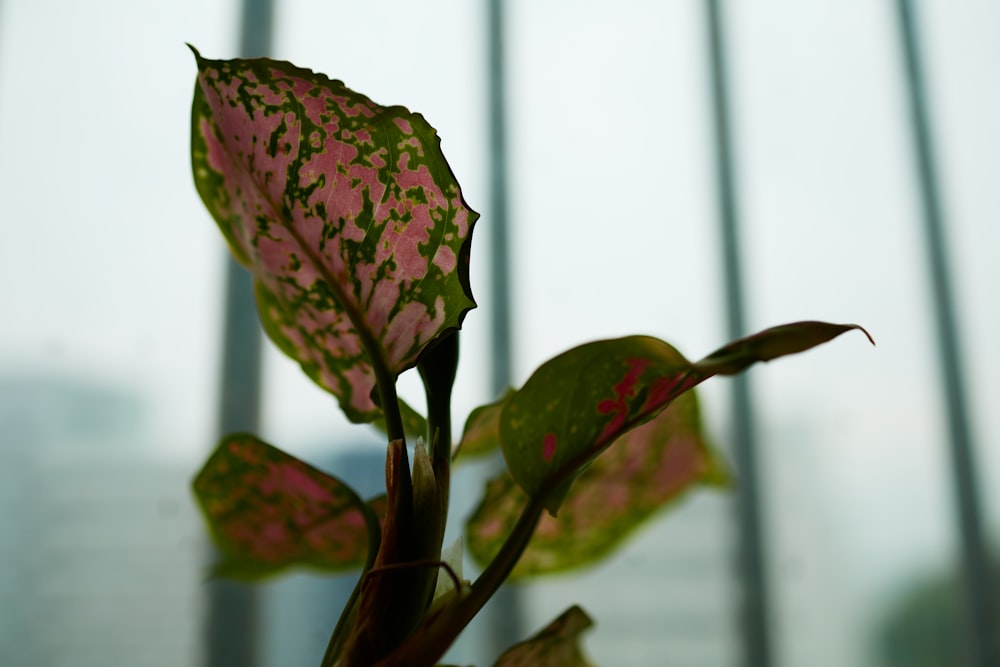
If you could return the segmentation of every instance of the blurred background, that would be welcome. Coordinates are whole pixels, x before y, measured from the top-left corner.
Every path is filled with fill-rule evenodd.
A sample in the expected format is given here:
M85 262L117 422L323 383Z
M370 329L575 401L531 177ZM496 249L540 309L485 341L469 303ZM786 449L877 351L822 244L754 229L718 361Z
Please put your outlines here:
M482 213L473 248L473 288L481 307L466 319L455 423L507 384L519 385L545 359L586 340L636 333L655 334L696 359L740 333L802 318L862 323L879 342L874 349L857 333L733 380L710 381L700 393L708 431L741 475L737 491L696 490L628 543L614 560L586 571L516 587L489 608L448 656L452 663L490 665L505 645L536 631L575 602L598 622L585 641L594 664L687 667L997 665L997 573L989 568L1000 525L1000 309L997 305L1000 237L1000 5L984 0L757 0L313 1L0 0L0 664L10 667L202 665L316 666L355 575L327 578L298 574L253 588L207 581L210 552L188 483L227 425L254 429L270 442L373 491L378 488L384 449L369 428L349 426L330 399L266 341L256 353L254 328L242 324L224 243L194 190L189 167L189 116L196 69L186 41L212 59L265 54L325 73L381 102L419 110L435 126L470 206ZM478 500L490 463L466 468L455 483L452 535ZM403 395L422 403L414 378L403 378Z

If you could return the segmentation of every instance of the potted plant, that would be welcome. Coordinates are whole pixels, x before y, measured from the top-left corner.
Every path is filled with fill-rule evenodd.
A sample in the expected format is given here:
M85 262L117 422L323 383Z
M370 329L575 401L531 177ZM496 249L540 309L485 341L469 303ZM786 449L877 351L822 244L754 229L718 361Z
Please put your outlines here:
M197 189L236 257L253 275L259 314L266 334L319 385L334 396L351 422L377 424L386 435L386 495L364 500L345 481L329 475L247 433L226 436L194 480L194 491L222 557L217 574L253 580L295 567L334 571L361 569L357 585L334 628L322 667L432 666L508 577L546 574L606 557L637 524L694 484L724 479L724 468L703 439L693 387L712 376L737 374L752 364L803 351L858 327L810 321L778 326L729 344L694 363L661 339L640 335L588 343L564 352L539 367L523 386L470 413L460 438L452 438L451 396L463 319L475 305L469 281L470 246L477 214L467 205L432 128L422 116L399 106L384 107L324 75L269 59L214 61L195 52L198 70L192 113L192 166ZM501 449L507 469L490 483L466 527L465 546L484 569L474 583L462 579L461 547L442 549L454 462ZM575 606L539 634L509 649L495 665L585 665L575 638L591 621ZM415 368L426 390L427 415L420 415L397 397L396 378Z

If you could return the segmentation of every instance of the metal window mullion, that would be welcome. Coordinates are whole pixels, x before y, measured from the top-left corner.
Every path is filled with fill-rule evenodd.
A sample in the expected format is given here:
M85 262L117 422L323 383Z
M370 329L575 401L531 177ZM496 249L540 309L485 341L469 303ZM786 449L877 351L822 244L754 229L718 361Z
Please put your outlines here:
M505 21L503 0L487 0L485 17L487 37L487 109L489 197L488 219L486 223L490 244L490 284L491 302L489 310L490 332L490 390L493 397L499 396L512 383L511 281L510 277L509 202L507 116L506 112ZM492 653L500 653L510 645L524 638L524 610L519 589L505 585L491 601L489 610L492 632Z
M739 620L743 649L743 664L747 667L769 667L772 663L770 632L770 612L763 512L759 488L756 431L749 375L742 374L732 379L732 434L734 459L740 478L737 500L738 567L742 592ZM738 198L733 145L722 10L718 0L706 0L709 58L720 232L726 306L727 334L733 339L746 335L745 296L743 290L745 282L740 245Z
M491 329L491 393L497 397L511 384L511 358L512 352L510 280L508 154L506 96L505 42L503 0L488 0L488 40L487 81L488 85L489 217L487 228L490 236L490 288L492 300L489 313Z
M909 0L897 0L897 11L911 121L928 266L930 276L944 401L947 413L953 478L961 541L962 573L967 617L965 641L970 667L995 667L1000 664L1000 656L996 636L998 621L991 595L989 560L975 469L974 446L968 413L962 357L944 229L945 223L941 202L918 35L916 12Z
M259 429L262 362L261 356L262 336L254 301L251 275L227 253L219 418L220 435L236 432L255 432ZM207 584L208 606L205 631L205 666L210 667L255 667L258 663L260 627L258 591L250 584L215 579ZM243 0L239 51L241 57L269 56L273 7L272 0Z

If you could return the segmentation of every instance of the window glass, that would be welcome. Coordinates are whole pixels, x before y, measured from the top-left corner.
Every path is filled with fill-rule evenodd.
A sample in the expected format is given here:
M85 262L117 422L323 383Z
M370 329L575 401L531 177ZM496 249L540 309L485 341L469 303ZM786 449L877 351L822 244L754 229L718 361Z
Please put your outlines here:
M194 191L190 175L189 123L194 67L185 40L218 55L231 52L234 32L232 3L168 3L7 1L0 8L0 564L0 664L21 667L40 665L181 665L198 663L205 544L199 518L189 496L189 479L215 436L216 377L223 248Z
M225 244L197 196L190 177L189 118L194 69L185 41L212 57L235 57L240 3L0 1L0 563L0 665L196 665L202 650L207 545L188 482L215 441ZM859 322L879 341L875 350L855 333L806 355L750 371L759 435L774 643L779 665L919 666L914 654L956 665L959 543L931 296L896 15L890 3L757 1L724 3L748 315L751 329L802 319ZM639 332L662 337L695 359L725 342L704 2L518 0L505 3L515 384L549 357L584 341ZM464 1L335 3L277 2L272 55L338 78L383 104L402 104L428 117L473 209L483 214L472 249L472 283L480 308L467 317L455 405L456 432L473 406L490 400L490 207L486 117L486 19L483 4ZM633 537L614 560L576 573L519 586L516 598L478 619L448 660L489 665L501 648L495 628L515 612L520 635L534 632L576 602L598 622L585 641L596 664L732 666L740 657L733 494L699 489ZM994 539L1000 514L997 388L997 233L1000 94L993 82L1000 51L996 3L925 1L917 7L986 528ZM370 429L348 425L333 400L266 342L261 436L373 494L380 488L383 446ZM295 575L260 587L261 665L315 665L354 578ZM731 440L729 383L721 379L700 391L707 432L725 453ZM450 538L455 537L492 469L483 463L457 475ZM420 409L424 401L414 373L402 379L402 395ZM932 632L913 625L913 618L934 618Z

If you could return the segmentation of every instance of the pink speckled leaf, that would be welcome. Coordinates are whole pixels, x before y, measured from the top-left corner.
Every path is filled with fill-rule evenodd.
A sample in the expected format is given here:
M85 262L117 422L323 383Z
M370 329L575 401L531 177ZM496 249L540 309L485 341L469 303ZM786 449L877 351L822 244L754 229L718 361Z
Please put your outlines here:
M336 571L363 566L372 540L377 544L379 521L385 511L384 497L376 498L370 507L346 484L250 435L239 434L225 437L193 482L195 495L223 558L215 570L218 575L242 579L258 579L292 566Z
M571 484L587 464L623 434L654 416L676 397L697 383L690 375L691 365L669 344L648 336L631 336L625 338L587 343L555 357L538 368L521 389L507 399L500 421L500 439L509 470L522 489L529 495L547 494L546 507L553 516L562 503Z
M583 609L575 605L533 637L510 648L501 655L493 667L592 667L592 663L584 655L579 645L579 638L582 633L593 626L593 622Z
M269 59L216 61L204 59L195 51L199 71L192 110L192 165L197 190L224 234L235 257L254 274L259 313L265 330L281 350L299 362L312 379L337 396L346 414L355 421L371 421L381 414L372 397L376 367L393 376L413 366L422 350L447 330L459 327L467 311L474 307L468 276L469 247L476 214L468 208L441 150L436 132L423 117L398 106L384 107L324 75Z
M667 342L644 335L588 343L570 350L543 364L505 403L500 420L500 440L510 472L526 494L544 496L546 509L554 516L574 480L589 463L623 434L653 418L677 397L713 375L739 373L751 364L803 351L860 326L801 322L773 328L731 343L693 365Z
M695 392L691 391L682 395L650 421L623 434L579 476L556 517L543 515L531 540L510 576L516 579L567 570L591 564L606 557L652 516L697 484L719 484L728 479L720 459L709 447L702 434L698 404ZM482 565L488 564L499 550L527 502L527 496L505 471L488 484L485 496L466 526L466 542L470 554Z

